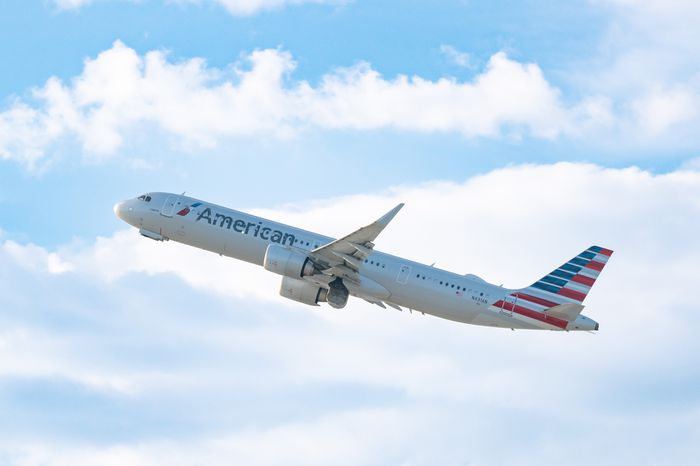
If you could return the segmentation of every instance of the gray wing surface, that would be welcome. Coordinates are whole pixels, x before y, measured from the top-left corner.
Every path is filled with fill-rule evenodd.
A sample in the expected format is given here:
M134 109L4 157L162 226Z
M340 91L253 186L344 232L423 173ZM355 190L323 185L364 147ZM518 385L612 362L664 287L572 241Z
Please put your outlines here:
M359 270L361 264L366 257L370 255L374 247L374 242L378 236L402 208L404 204L400 203L376 221L353 232L346 236L321 246L311 251L312 256L317 264L324 266L323 274L335 276L348 280L356 284L360 282Z

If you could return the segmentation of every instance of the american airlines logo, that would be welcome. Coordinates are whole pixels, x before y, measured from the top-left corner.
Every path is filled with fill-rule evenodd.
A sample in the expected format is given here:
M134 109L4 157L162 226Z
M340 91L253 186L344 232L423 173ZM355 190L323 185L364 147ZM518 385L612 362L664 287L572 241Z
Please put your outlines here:
M194 203L190 206L188 206L177 212L177 215L181 216L185 216L193 209L203 204L201 202L197 202L195 203Z
M293 246L296 240L295 235L283 232L264 225L262 221L255 222L251 222L240 219L235 219L228 215L212 212L211 208L208 207L197 215L196 222L205 221L210 225L216 226L254 237L280 244L285 245ZM187 215L189 208L185 208L180 212L188 211L183 214L177 213L180 215ZM194 203L191 207L198 207Z

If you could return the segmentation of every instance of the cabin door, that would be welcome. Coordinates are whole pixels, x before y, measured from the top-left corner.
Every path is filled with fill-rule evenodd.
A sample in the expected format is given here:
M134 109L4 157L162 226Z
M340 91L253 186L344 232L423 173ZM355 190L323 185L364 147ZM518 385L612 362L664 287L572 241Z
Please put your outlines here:
M166 199L161 209L160 214L166 217L172 217L176 206L178 202L178 196L173 195L169 195Z
M411 267L406 265L402 265L397 276L397 282L401 284L406 284L411 271Z

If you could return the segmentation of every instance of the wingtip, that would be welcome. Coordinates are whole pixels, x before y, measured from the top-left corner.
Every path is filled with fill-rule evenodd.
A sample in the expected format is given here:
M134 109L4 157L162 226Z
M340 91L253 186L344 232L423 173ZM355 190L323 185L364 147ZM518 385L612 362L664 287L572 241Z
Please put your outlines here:
M394 207L390 212L391 213L395 215L399 211L403 208L405 204L404 203L400 203Z
M379 222L385 225L389 223L392 220L405 204L404 203L400 203L392 209L379 219L378 222Z

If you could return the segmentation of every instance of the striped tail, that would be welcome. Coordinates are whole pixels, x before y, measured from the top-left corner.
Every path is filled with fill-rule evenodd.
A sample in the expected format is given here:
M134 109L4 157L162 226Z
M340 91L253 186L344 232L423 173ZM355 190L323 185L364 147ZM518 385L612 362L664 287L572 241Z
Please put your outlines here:
M503 311L517 314L530 319L534 323L547 324L541 328L578 329L575 323L583 307L582 303L613 252L614 251L597 246L592 246L530 286L519 290L515 290L503 299L495 302L492 306ZM593 330L599 329L596 323Z
M517 295L519 299L523 299L548 308L562 304L578 304L582 303L612 254L612 250L596 246L592 246L580 254L528 287L518 291Z

